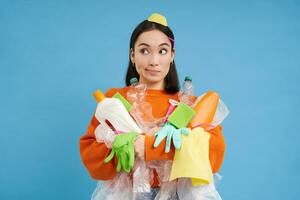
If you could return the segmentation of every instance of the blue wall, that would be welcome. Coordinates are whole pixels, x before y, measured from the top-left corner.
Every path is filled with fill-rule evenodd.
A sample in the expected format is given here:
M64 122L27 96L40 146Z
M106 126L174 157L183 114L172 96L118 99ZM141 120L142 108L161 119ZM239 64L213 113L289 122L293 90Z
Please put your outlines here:
M300 2L295 0L269 1L206 1L144 1L112 1L105 3L98 1L39 1L35 0L23 1L1 0L0 5L0 57L1 121L0 148L1 154L0 177L0 199L89 199L96 184L89 176L80 160L78 146L78 139L85 131L95 108L95 102L91 94L97 88L105 90L111 87L122 87L128 58L128 50L130 34L136 25L154 12L160 12L166 16L176 36L176 61L181 80L187 75L192 75L196 88L196 95L208 90L217 90L231 111L230 116L223 123L227 147L226 157L221 172L224 180L218 185L222 199L239 200L268 199L297 199L300 194L299 188L300 146L299 130L296 125L300 122L299 96L300 74Z

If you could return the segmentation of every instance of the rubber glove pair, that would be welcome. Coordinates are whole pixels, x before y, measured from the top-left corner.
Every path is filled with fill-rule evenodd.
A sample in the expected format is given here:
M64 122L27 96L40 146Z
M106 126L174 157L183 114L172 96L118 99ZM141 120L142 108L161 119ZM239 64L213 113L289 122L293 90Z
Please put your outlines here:
M180 128L178 129L169 122L168 122L157 132L156 132L154 136L156 137L154 145L155 148L161 143L164 138L168 138L166 140L165 152L167 153L170 151L171 139L173 142L173 144L176 149L180 149L182 143L181 134L183 134L188 135L190 131L189 130L188 128Z
M138 135L136 132L128 132L130 133L117 134L113 143L111 152L106 158L103 162L107 163L113 159L114 155L118 156L117 157L117 169L116 167L117 172L120 172L122 168L126 173L130 172L134 165L135 154L134 153L134 143Z

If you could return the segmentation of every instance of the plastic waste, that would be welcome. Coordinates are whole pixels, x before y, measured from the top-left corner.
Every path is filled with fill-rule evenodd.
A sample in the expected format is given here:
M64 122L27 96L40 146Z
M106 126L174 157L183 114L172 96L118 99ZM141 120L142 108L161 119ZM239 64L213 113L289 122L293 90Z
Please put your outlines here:
M139 83L137 78L135 77L134 77L130 79L130 86L128 91L127 92L127 98L130 103L133 104L141 102L143 102L145 97L146 91L147 86L145 84Z
M205 129L208 130L212 129L222 123L223 120L228 116L230 112L228 108L221 98L219 98L219 99L215 114L211 123L207 123L204 125L206 125ZM197 98L192 106L192 108L195 108L197 104L201 101L203 101L203 97L207 96L208 91L205 93L204 93L198 97ZM201 123L203 124L205 123Z
M116 178L110 181L98 181L97 186L92 195L91 200L114 200L118 199L127 200L132 200L133 196L132 189L132 182L129 177L128 174L124 173L119 173Z
M177 197L177 191L176 193L177 187L177 182L175 181L169 181L162 184L159 191L154 200L180 200Z
M230 112L225 103L220 99L219 98L219 103L213 120L211 124L212 124L213 128L214 127L222 123L223 120L228 116Z
M96 109L95 116L98 121L102 124L108 127L113 126L114 129L117 130L125 132L131 132L133 131L138 133L142 133L142 131L137 125L130 115L129 114L124 106L120 100L115 98L106 98L103 93L99 90L95 93L96 98L99 102Z
M152 133L152 129L158 125L159 121L154 118L152 114L152 108L151 104L145 101L146 91L146 85L138 82L137 78L133 77L130 81L131 84L129 89L127 93L127 97L128 101L132 104L132 107L130 113L131 115L135 120L137 124L142 130L145 133Z
M190 127L193 128L200 126L204 128L208 127L211 123L212 122L216 112L219 100L219 94L217 93L212 91L208 91L197 103L193 109L195 110L196 114L190 123Z
M104 142L107 147L111 149L112 147L112 145L116 135L112 129L107 126L103 124L100 124L96 127L95 132L96 141L100 143L100 142Z
M97 187L93 194L92 200L105 199L119 199L121 195L123 199L139 199L139 197L153 196L153 187L151 190L149 181L153 175L151 169L155 169L161 182L160 186L161 188L158 192L155 199L158 200L175 198L174 194L177 193L177 199L195 199L202 200L206 199L213 200L221 200L221 198L216 190L214 183L198 186L196 187L192 185L192 180L185 178L179 178L177 183L171 182L169 180L173 161L151 161L151 165L148 161L145 168L145 163L140 163L136 162L132 176L128 176L128 174L123 173L119 173L117 177L112 181L103 181L99 182ZM216 125L213 122L219 123L227 116L229 112L225 104L220 108L221 100L219 100L215 116L210 124ZM140 89L145 93L132 94L131 98L136 100L130 102L137 105L145 101L145 95L146 89ZM141 117L139 123L140 121L141 127L137 122L136 118L132 115L142 132L149 127L150 127L151 123L147 124L148 123L142 120L146 119L142 116L136 115L138 120ZM157 128L161 125L155 119L152 121L152 126ZM118 130L123 130L120 128L116 128L116 123L111 123L112 126ZM100 136L95 138L101 142L104 137ZM106 129L110 125L104 122L104 126ZM130 91L127 95L127 99L130 100ZM219 109L220 117L216 117ZM146 113L152 115L152 107L150 112ZM106 130L100 126L99 129L99 134L101 129ZM138 177L147 177L143 180ZM110 136L114 132L109 132ZM148 190L150 188L150 192L144 192ZM198 99L198 103L202 98ZM201 125L198 122L197 125Z
M211 183L206 185L196 186L192 186L191 179L187 178L179 178L177 184L177 193L180 200L183 199L183 200L187 199L200 200L222 200L218 192L217 191L214 183Z
M146 194L150 192L151 189L150 182L151 177L150 170L146 165L147 164L143 161L137 161L134 168L133 179L133 188L134 199L138 198L137 197L137 196L141 196L142 194Z
M104 141L107 146L111 148L113 144L116 135L112 134L123 132L126 133L134 131L140 134L143 132L137 125L133 119L129 114L122 102L118 99L114 98L106 98L103 93L98 89L94 94L94 95L98 104L96 109L95 116L100 123L95 131L96 136L96 140L99 142ZM105 200L119 199L122 194L122 199L129 200L133 200L132 181L128 174L121 172L113 181L99 181L97 187L94 191L92 196L92 200Z
M138 125L144 133L147 133L156 126L154 118L152 114L152 105L145 101L146 91L146 85L138 82L137 78L132 78L130 81L130 87L127 93L127 97L128 101L132 104L132 107L130 113L133 117ZM133 189L134 199L138 199L142 196L146 196L150 193L151 189L150 182L150 170L146 165L144 161L138 160L135 166L133 176Z
M193 103L194 87L193 88L192 78L188 76L186 76L181 89L179 93L179 100L187 105L191 106Z

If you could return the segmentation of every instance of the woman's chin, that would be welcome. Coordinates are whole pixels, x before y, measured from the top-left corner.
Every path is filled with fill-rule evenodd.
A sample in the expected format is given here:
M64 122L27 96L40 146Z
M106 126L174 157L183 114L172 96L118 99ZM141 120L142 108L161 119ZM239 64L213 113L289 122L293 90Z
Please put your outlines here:
M164 79L162 77L158 76L148 76L146 77L147 81L148 82L152 84L155 84L160 82Z

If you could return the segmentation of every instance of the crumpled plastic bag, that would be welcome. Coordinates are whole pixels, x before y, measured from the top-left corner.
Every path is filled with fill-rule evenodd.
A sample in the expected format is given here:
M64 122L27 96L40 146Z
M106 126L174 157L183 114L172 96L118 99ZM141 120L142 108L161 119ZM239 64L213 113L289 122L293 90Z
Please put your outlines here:
M97 186L92 195L91 200L114 200L122 198L122 200L131 200L133 199L132 186L132 181L131 181L129 176L125 173L119 173L117 177L110 181L98 181L98 182Z
M150 183L151 179L150 170L146 165L144 161L138 160L135 164L133 176L133 193L150 193L150 189L151 189Z
M175 181L170 181L162 183L159 191L155 198L155 200L178 200L176 191L177 187L177 182Z
M228 108L224 102L223 103L222 99L219 99L218 105L213 120L210 125L206 130L208 130L212 129L218 125L221 124L224 119L228 116L230 112ZM192 108L194 108L202 98L203 97L204 97L206 93L204 93L197 98L192 106Z
M198 186L192 186L191 179L187 178L179 178L177 184L177 193L180 200L222 200L222 199L217 191L214 183Z

